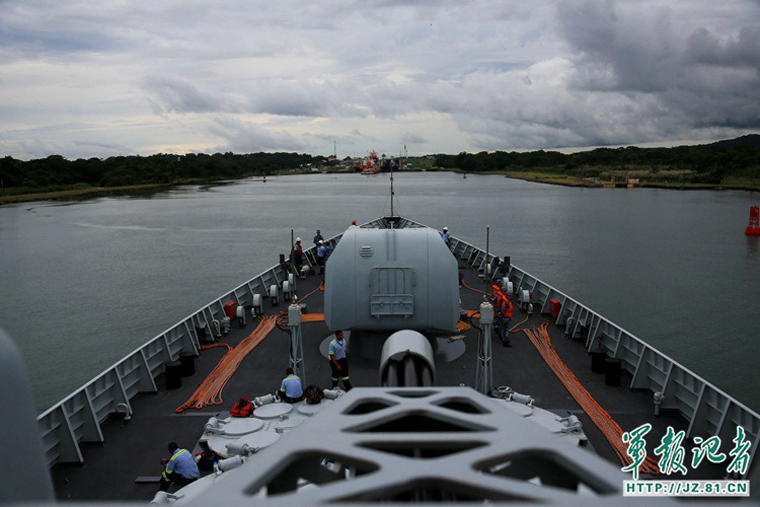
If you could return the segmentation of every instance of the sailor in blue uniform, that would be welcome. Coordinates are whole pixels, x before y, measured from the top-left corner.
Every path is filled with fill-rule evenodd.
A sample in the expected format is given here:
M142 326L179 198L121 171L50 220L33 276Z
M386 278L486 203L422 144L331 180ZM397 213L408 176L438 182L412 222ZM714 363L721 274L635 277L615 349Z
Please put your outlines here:
M301 237L297 238L296 237L296 241L293 247L292 255L294 266L296 271L300 273L303 262L303 249L301 243Z
M347 392L352 388L349 378L349 368L346 356L346 344L343 331L340 330L335 333L335 339L331 341L328 352L332 374L332 386L333 390L341 380Z
M327 250L324 241L320 240L318 245L317 252L317 263L319 267L319 275L323 274L326 260Z
M334 250L336 246L336 242L334 239L329 241L326 245L325 260L328 260L330 256Z
M294 374L294 370L290 367L286 369L286 377L283 379L279 393L281 400L287 403L294 403L303 400L303 389L300 377Z
M447 227L443 227L442 233L441 235L446 245L450 248L451 244L451 238Z
M172 483L182 485L186 485L198 479L199 475L199 470L191 452L186 449L179 448L175 441L168 444L168 450L172 455L170 459L163 458L161 461L166 468L162 474L160 485L160 491L166 491Z
M317 230L313 240L314 245L317 246L319 245L320 241L323 241L324 239L321 233L321 230Z

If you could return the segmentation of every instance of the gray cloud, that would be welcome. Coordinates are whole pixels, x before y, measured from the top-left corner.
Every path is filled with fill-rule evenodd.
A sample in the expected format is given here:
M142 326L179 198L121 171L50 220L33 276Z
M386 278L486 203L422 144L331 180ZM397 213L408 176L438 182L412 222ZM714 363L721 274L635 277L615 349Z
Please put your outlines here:
M14 61L20 59L38 59L50 55L57 57L64 55L71 57L81 57L80 53L92 53L104 51L119 51L126 46L127 41L114 32L101 29L99 25L88 23L89 16L85 11L74 15L60 9L61 4L56 2L37 2L33 4L21 2L16 5L6 1L0 11L0 61Z
M151 96L150 100L154 107L154 111L160 114L165 112L186 113L228 112L240 110L240 106L236 104L233 99L207 89L203 89L183 79L172 77L152 76L144 80L144 88Z
M58 154L65 153L66 157L72 160L82 158L90 158L94 156L107 157L121 154L126 155L136 153L133 149L125 145L102 142L97 142L76 140L72 141L67 140L61 141L33 138L22 140L0 140L0 152L11 153L25 153L27 158L44 158L52 154Z
M333 115L359 117L366 115L356 106L356 102L350 100L350 94L345 93L343 83L327 81L317 82L308 78L298 78L286 80L280 79L265 80L250 89L251 105L248 111L287 116L325 117Z
M133 146L136 152L267 149L310 150L315 153L332 153L334 140L352 150L377 148L395 152L404 141L433 152L492 149L530 149L728 137L760 130L760 4L747 0L643 0L639 2L574 0L558 3L548 0L531 2L374 0L365 2L329 0L315 4L227 0L212 5L194 0L169 0L147 4L103 1L96 9L83 0L27 2L8 0L0 13L0 89L5 99L0 106L0 147L17 156L30 156L46 146L66 154L80 153L86 140L94 155L111 153L114 144ZM86 132L59 127L73 122L91 125Z
M407 144L427 144L429 141L425 138L417 134L409 132L404 132L400 137L400 142Z
M314 145L322 145L335 142L343 148L356 145L361 142L362 138L361 134L341 134L333 135L321 133L307 133L308 137L312 140Z
M708 65L720 67L745 67L756 70L760 69L760 28L754 27L742 27L737 36L728 37L723 40L707 28L703 27L694 31L689 37L686 50L684 55L687 62L699 65Z
M94 150L103 153L104 150L112 155L125 154L129 154L134 151L126 145L118 143L100 142L89 140L76 140L72 143L77 147L81 149L82 153L90 153Z
M712 127L740 129L760 129L760 18L756 5L754 16L746 16L730 26L689 12L687 6L704 7L706 2L683 4L646 5L609 1L605 2L567 2L560 5L558 13L562 21L561 32L574 51L570 57L575 65L571 85L576 95L598 92L617 94L626 98L635 98L636 107L615 110L595 108L596 113L605 111L614 115L616 120L631 125L632 138L623 142L651 141L679 135L690 135ZM730 10L743 2L730 2L725 9ZM717 7L713 12L717 19L721 17L721 9Z
M230 151L238 153L244 153L264 151L304 151L309 146L286 131L278 131L266 128L247 121L243 121L230 117L218 117L210 128L210 133L227 141L227 143L216 147L213 151L225 152Z
M326 81L320 82L304 77L289 79L264 79L238 86L232 94L224 85L214 88L194 84L186 78L153 75L144 79L142 85L154 110L158 113L260 113L288 117L293 116L316 117L341 116L362 117L368 114L356 105L361 101L353 100L349 96L357 94L346 90L343 83Z

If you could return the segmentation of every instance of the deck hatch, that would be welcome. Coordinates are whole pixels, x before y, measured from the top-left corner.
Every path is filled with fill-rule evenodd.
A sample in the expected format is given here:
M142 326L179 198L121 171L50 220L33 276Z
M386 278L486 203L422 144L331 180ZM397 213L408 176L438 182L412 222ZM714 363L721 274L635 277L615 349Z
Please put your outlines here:
M370 298L370 312L373 317L379 318L383 316L400 316L409 317L414 315L414 297L412 293L416 284L414 268L409 267L378 267L370 270L370 287L372 294Z
M371 315L378 318L384 316L402 316L406 317L414 315L414 299L412 295L404 294L388 294L384 295L375 295L371 296L370 304L371 308Z

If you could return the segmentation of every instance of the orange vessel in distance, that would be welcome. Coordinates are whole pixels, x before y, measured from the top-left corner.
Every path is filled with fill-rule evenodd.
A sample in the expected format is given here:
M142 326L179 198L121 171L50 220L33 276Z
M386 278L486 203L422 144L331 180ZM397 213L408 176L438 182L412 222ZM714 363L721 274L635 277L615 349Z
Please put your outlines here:
M380 166L378 157L376 152L372 151L365 159L360 166L361 170L361 174L365 175L369 175L376 174L380 171Z

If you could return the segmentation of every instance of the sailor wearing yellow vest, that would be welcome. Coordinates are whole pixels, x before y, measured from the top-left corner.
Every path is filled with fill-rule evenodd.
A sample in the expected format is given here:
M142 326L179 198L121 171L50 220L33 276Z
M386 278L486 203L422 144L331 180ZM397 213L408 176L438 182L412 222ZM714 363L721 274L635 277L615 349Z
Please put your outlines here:
M172 455L170 459L162 458L161 463L166 467L162 475L160 486L160 491L166 491L172 483L182 485L186 485L198 479L199 475L199 470L191 452L185 449L180 449L175 442L168 443L168 450Z
M332 374L332 386L333 390L341 380L346 391L349 391L352 387L348 376L349 368L346 356L346 344L343 331L340 330L335 333L336 338L329 344L329 357Z
M286 368L286 376L283 380L278 394L282 401L288 403L294 403L303 400L303 391L301 378L294 374L293 368Z

